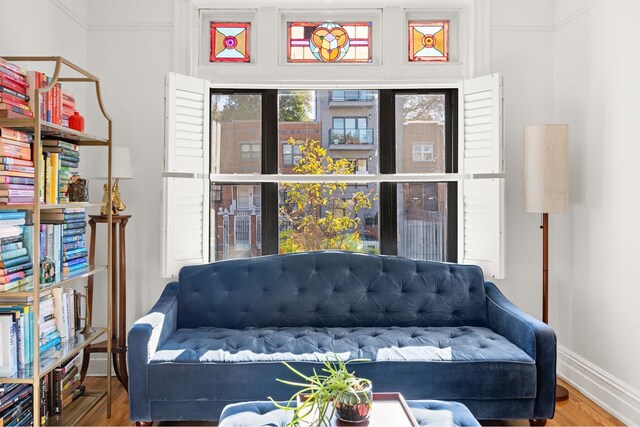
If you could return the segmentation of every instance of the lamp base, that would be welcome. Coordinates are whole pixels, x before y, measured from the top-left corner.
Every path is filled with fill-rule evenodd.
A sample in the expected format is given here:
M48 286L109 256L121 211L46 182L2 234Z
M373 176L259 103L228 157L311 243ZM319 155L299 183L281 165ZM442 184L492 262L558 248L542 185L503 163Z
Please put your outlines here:
M568 400L569 396L569 394L568 390L564 387L560 385L556 385L556 402Z

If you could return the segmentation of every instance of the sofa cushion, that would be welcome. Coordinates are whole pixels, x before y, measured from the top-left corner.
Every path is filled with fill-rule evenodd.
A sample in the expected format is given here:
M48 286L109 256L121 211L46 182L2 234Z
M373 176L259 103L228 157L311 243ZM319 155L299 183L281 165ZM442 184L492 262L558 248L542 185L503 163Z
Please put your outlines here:
M407 399L430 398L467 398L472 399L535 398L536 374L535 362L525 353L503 337L486 328L478 327L429 327L329 328L297 327L293 328L248 328L242 330L219 328L180 329L173 333L152 357L149 367L149 393L152 400L190 399L205 398L232 401L263 399L269 396L279 399L288 398L293 392L292 388L276 382L275 378L293 378L292 374L282 365L281 361L298 362L296 366L309 372L334 351L343 359L365 358L371 361L352 365L358 375L373 379L375 391L401 391Z
M179 276L180 290L178 298L178 328L217 327L227 328L303 326L326 327L441 326L487 326L487 312L482 271L476 266L450 264L411 260L403 258L332 251L277 255L224 261L182 268Z

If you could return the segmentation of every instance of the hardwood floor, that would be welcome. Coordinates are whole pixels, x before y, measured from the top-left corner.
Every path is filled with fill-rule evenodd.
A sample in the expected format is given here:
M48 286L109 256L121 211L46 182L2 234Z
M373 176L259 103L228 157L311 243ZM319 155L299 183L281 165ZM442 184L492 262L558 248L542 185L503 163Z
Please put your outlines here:
M547 426L622 426L621 422L581 394L572 387L561 381L564 386L569 390L570 396L568 400L557 404L555 418L547 423ZM129 421L128 400L127 392L114 377L112 384L112 416L109 420L106 416L106 399L99 404L81 421L82 425L93 426L131 426L136 424ZM88 389L106 389L106 377L88 377L85 382ZM482 422L483 425L528 426L528 420L510 420L508 421ZM185 423L161 423L158 425L215 425L215 423L197 422L189 422Z

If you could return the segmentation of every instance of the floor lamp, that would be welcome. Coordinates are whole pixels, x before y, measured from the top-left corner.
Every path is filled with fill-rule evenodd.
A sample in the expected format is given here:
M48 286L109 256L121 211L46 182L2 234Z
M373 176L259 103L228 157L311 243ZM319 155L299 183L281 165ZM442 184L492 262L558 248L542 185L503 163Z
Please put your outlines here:
M549 227L548 214L566 212L568 203L569 172L568 149L568 124L547 124L529 126L525 127L524 140L524 176L525 212L542 214L543 252L543 321L548 324L548 261ZM565 400L569 397L567 389L557 384L556 389L556 401Z

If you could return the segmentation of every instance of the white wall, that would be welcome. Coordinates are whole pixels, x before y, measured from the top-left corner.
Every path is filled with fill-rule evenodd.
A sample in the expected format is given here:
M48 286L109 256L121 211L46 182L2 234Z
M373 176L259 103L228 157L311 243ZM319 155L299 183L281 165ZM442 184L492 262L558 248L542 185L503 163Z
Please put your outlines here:
M556 28L553 41L554 63L554 121L570 124L571 191L569 213L555 216L553 222L551 315L563 349L559 370L570 380L579 385L596 400L629 423L640 424L640 318L637 313L640 296L640 280L634 270L637 260L640 231L636 224L640 214L636 170L640 156L637 132L640 56L637 44L640 34L637 18L640 14L640 2L635 0L579 1L556 1Z
M27 0L15 1L3 0L0 10L2 21L0 28L0 56L62 56L82 67L86 67L87 57L86 21L89 8L84 0ZM79 110L84 108L86 89L76 84L65 84L66 88L75 94ZM17 64L27 69L38 69L52 75L53 67L45 64L27 63L22 62Z
M130 147L134 180L121 181L120 190L127 207L123 213L133 215L126 228L127 250L127 327L149 310L162 291L167 281L161 277L161 176L164 147L164 76L172 67L172 30L173 0L140 0L134 1L119 0L115 1L90 1L89 6L88 37L88 68L101 79L105 106L113 120L113 145ZM93 198L101 198L103 182L93 181L90 190ZM106 251L104 243L97 252L97 256L104 264ZM100 372L104 365L92 362L91 371ZM95 322L104 324L105 314L102 309ZM98 242L106 243L106 231L104 226ZM105 277L95 282L104 289ZM88 119L99 117L95 108ZM96 299L96 307L100 310L102 300ZM94 153L83 153L88 157Z
M505 163L506 175L506 279L495 282L501 289L517 306L541 319L542 305L542 252L540 224L541 216L524 213L523 188L523 130L526 125L551 121L553 117L552 106L553 95L552 86L552 56L551 51L553 23L553 0L531 2L526 0L491 0L491 71L503 74Z

